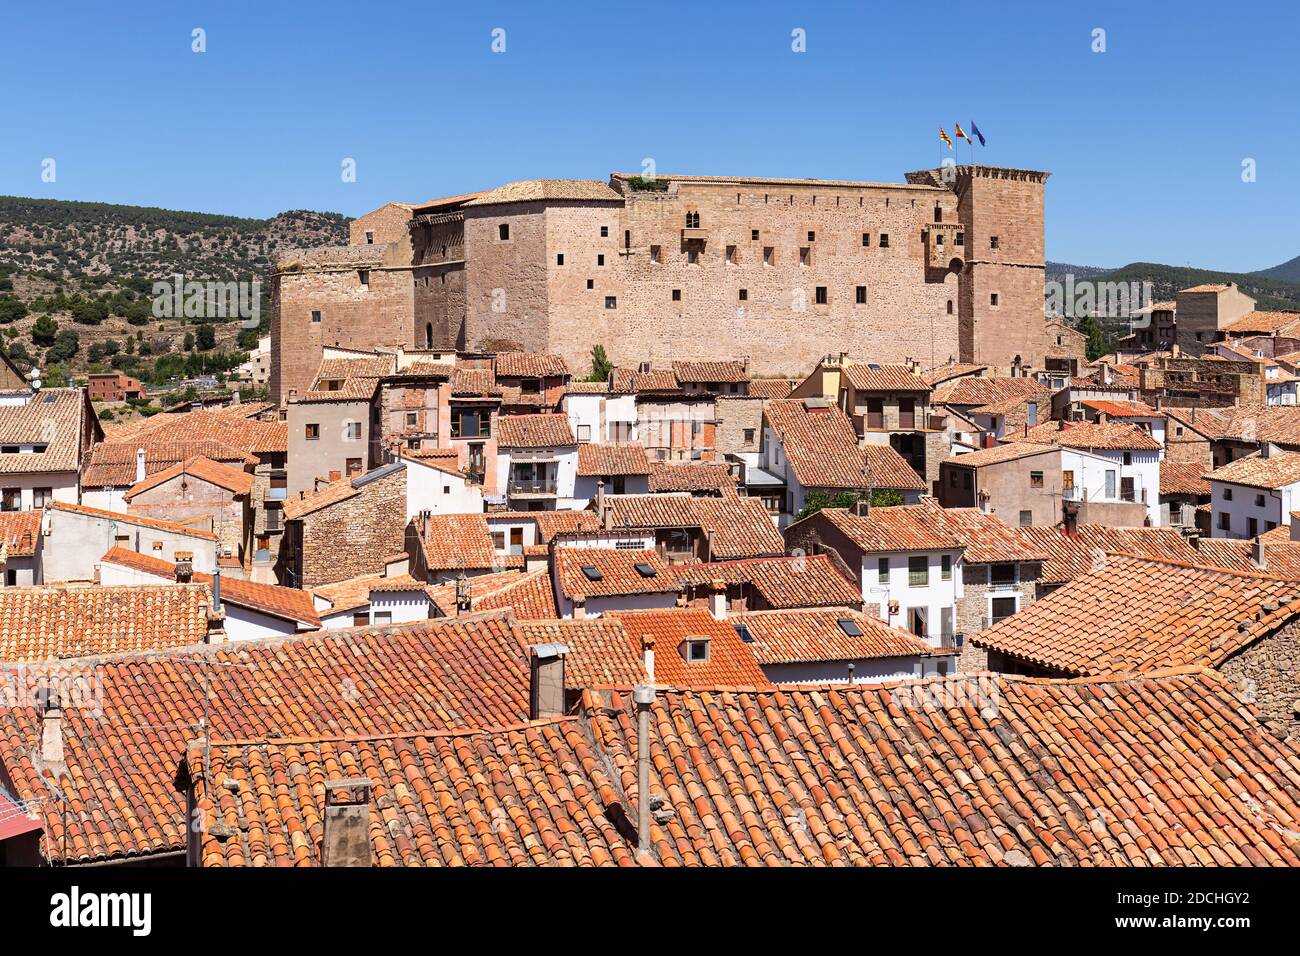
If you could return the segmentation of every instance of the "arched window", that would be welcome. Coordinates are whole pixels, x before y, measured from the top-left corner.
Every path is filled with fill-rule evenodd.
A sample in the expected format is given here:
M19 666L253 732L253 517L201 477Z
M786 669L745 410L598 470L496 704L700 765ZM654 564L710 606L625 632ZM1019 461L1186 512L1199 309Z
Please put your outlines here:
M953 314L953 300L947 300L947 314Z
M433 349L433 327L431 323L426 323L425 334L425 348L431 350Z

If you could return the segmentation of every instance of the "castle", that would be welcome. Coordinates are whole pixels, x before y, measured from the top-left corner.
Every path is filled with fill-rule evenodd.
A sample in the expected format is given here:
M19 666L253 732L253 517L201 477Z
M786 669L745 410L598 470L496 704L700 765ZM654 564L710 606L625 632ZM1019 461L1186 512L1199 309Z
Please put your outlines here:
M953 359L1001 368L1042 368L1055 340L1043 314L1045 172L974 165L912 172L900 183L659 175L651 179L616 172L608 180L533 180L417 204L393 202L350 223L350 245L301 251L280 258L272 279L272 398L279 403L308 387L325 347L539 351L562 355L576 373L588 367L592 346L601 344L615 364L747 358L755 375L803 375L823 354L849 351L887 362L917 361L928 367Z

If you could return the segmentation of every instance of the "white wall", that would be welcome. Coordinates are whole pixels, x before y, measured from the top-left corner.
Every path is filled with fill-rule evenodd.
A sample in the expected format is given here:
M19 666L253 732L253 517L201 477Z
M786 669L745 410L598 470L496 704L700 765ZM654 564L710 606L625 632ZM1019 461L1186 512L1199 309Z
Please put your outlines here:
M462 476L454 475L428 465L416 459L404 459L406 478L406 517L409 521L422 511L427 510L434 514L456 514L483 513L484 505L481 487L471 484Z
M1122 479L1129 477L1134 478L1134 502L1142 502L1144 490L1147 514L1153 527L1161 525L1161 514L1159 489L1160 451L1131 451L1131 464L1125 465L1123 451L1085 451L1061 447L1061 471L1073 471L1075 494L1091 502L1121 502ZM1106 474L1109 470L1114 472L1114 495L1106 495Z
M955 659L911 657L864 659L854 660L852 684L878 683L886 681L928 676L939 673L955 673ZM848 661L806 662L763 666L763 671L771 682L781 684L805 684L848 683Z
M585 618L600 617L609 611L620 610L667 609L675 608L678 595L675 591L665 593L608 596L587 598L585 609ZM568 619L574 617L572 601L562 595L557 595L557 606L561 618Z
M926 614L926 634L922 636L935 648L942 644L943 609L950 608L951 631L956 632L956 604L963 595L961 550L878 554L864 554L862 562L863 598L865 608L874 608L878 618L910 632L910 609L923 608ZM909 558L922 555L926 556L929 575L928 584L914 586L909 583ZM879 562L882 558L889 561L889 580L882 582L879 571ZM951 574L948 580L942 578L942 559L945 554L950 558ZM898 613L891 616L887 610L890 601L898 602Z
M215 570L218 542L213 539L133 524L125 514L108 517L51 509L45 512L43 527L45 534L42 551L42 576L45 583L58 583L68 581L90 581L103 555L113 547L123 547L173 564L178 551L191 552L194 571L211 573ZM162 545L158 550L153 547L156 541Z
M585 502L577 501L574 496L577 461L577 450L576 446L550 449L530 449L524 450L498 449L496 467L498 492L509 499L509 480L512 463L525 464L534 458L555 459L554 461L538 462L539 466L546 469L546 474L555 476L556 489L555 498L514 498L512 508L528 501L541 501L545 504L553 501L555 510L577 510L585 506Z
M1257 519L1256 535L1269 531L1271 526L1290 525L1290 513L1300 507L1300 483L1294 483L1277 490L1264 489L1211 479L1211 537L1244 539L1250 537L1249 518ZM1229 516L1230 527L1226 530L1220 527L1224 513ZM1262 504L1257 503L1262 497Z
M430 618L431 602L423 590L408 591L394 591L372 592L370 604L332 614L319 608L323 602L317 599L318 612L324 629L336 629L353 627L354 614L368 613L371 625L378 624L381 615L388 614L391 618L388 623L395 624L412 623L426 620Z
M80 504L78 477L77 472L53 472L49 473L11 473L0 475L0 489L18 489L21 493L21 507L15 510L35 510L33 491L36 487L52 489L52 496L55 501L73 504Z
M588 507L595 498L597 493L597 484L600 478L595 476L575 476L573 500L575 510L582 510ZM625 476L623 494L644 494L649 493L649 475ZM615 493L611 485L607 483L605 490L607 494Z

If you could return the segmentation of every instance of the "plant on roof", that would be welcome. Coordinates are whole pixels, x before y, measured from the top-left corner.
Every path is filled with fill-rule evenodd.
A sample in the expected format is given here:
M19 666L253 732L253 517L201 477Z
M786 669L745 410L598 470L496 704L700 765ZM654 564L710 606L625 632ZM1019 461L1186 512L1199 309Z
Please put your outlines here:
M866 497L864 493L849 491L839 492L813 491L808 493L804 506L795 516L794 520L798 521L810 516L826 508L848 509ZM880 488L870 491L870 504L874 507L884 507L904 504L902 496L897 490Z
M598 344L592 347L591 355L592 359L590 374L586 378L586 382L606 382L614 367L608 358L603 346Z
M634 191L666 191L668 186L668 180L656 178L651 179L640 176L628 177L626 181L629 187Z

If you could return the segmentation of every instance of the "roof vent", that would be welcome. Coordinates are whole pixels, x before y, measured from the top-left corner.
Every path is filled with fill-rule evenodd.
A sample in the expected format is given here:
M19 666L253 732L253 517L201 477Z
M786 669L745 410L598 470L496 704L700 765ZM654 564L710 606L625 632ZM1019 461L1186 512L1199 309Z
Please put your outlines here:
M637 562L634 566L638 573L643 577L649 578L657 576L657 570L649 564L644 562Z
M589 581L596 582L603 580L603 574L593 565L583 565L581 568L582 573Z

